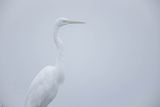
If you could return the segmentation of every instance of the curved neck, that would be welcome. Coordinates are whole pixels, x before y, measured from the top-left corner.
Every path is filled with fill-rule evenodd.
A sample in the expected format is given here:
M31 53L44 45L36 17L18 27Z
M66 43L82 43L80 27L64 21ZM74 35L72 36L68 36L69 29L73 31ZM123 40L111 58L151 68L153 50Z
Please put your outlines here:
M63 49L64 51L63 46L63 41L61 39L58 35L59 27L57 26L55 26L54 33L53 37L54 35L54 41L58 52L57 55L56 62L56 66L59 68L63 68L63 56L64 58L63 53Z

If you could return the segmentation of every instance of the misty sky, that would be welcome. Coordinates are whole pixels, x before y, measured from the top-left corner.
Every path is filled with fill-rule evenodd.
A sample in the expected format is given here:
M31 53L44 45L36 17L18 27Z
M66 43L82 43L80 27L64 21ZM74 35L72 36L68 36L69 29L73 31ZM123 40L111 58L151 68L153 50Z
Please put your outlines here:
M65 82L61 87L56 98L48 107L160 107L160 72L160 36L160 2L157 0L1 0L0 3L0 79L0 101L5 103L6 107L24 107L25 96L30 83L35 76L41 69L47 65L54 65L57 53L53 40L53 28L56 18L61 17L65 17L78 20L86 21L88 23L84 25L69 25L62 28L59 34L63 39L65 46Z

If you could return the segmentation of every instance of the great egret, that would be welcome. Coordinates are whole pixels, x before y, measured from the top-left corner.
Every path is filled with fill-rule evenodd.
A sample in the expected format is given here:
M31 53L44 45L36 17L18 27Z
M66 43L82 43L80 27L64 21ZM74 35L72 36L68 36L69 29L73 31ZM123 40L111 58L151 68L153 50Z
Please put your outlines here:
M27 107L47 107L50 102L55 98L59 87L62 82L63 84L64 79L63 66L63 43L59 36L57 35L59 28L65 25L70 24L83 24L84 22L77 21L73 21L66 18L58 18L56 21L55 27L54 30L54 41L58 51L58 55L57 57L55 66L49 65L43 68L33 80L30 86L28 91L26 100L25 105Z

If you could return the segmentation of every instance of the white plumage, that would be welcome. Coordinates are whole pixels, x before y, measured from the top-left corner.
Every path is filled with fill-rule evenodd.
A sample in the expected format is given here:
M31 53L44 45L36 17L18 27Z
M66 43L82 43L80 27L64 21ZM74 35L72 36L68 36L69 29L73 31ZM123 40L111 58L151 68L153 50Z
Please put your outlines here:
M56 97L60 84L62 84L64 80L64 75L63 70L64 72L63 65L63 43L59 36L57 35L59 28L65 25L70 24L80 24L85 22L73 21L69 20L66 18L58 18L56 21L54 32L54 41L56 45L58 52L57 61L56 59L56 64L55 66L49 65L43 68L36 76L33 80L29 88L27 95L26 102L25 106L28 107L47 107L50 102Z

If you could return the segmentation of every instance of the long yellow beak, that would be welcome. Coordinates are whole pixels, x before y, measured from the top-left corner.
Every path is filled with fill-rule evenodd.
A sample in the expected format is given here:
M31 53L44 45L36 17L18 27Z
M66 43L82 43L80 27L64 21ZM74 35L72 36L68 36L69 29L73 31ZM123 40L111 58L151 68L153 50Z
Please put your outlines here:
M85 22L80 21L76 21L68 20L68 23L71 24L85 24Z

